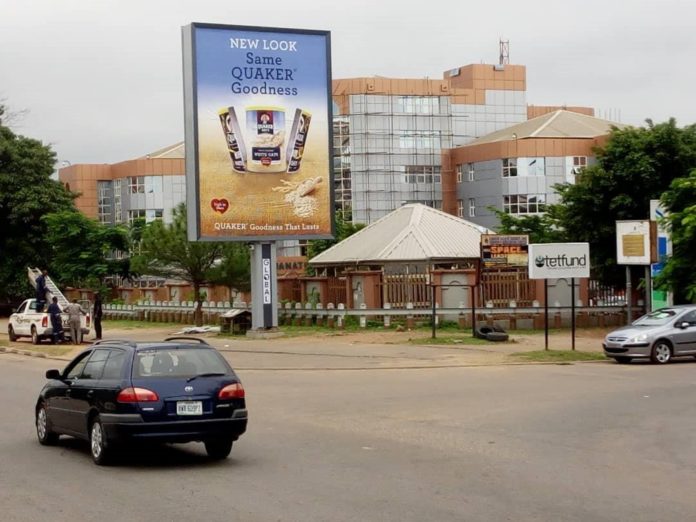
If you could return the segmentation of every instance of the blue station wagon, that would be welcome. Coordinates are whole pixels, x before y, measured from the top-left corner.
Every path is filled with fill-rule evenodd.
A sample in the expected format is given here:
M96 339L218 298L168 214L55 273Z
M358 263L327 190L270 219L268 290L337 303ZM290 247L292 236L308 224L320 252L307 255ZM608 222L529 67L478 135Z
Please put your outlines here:
M229 455L234 441L246 431L248 415L245 400L245 391L240 380L228 363L218 351L201 339L190 337L170 337L161 342L136 342L121 340L99 341L83 351L62 371L49 369L45 374L49 380L41 391L35 407L36 430L39 442L44 445L55 444L61 434L88 440L92 457L96 464L105 464L112 460L116 449L124 443L142 441L174 443L203 442L209 456L214 459L224 459Z

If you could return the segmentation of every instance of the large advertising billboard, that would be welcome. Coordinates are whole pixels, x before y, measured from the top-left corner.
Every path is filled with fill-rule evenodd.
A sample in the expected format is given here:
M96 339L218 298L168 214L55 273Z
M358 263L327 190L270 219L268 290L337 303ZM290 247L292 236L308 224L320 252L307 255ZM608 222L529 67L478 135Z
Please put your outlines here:
M188 235L190 240L226 241L231 240L319 239L332 237L333 217L331 162L331 109L330 32L215 25L194 23L183 28L183 37Z

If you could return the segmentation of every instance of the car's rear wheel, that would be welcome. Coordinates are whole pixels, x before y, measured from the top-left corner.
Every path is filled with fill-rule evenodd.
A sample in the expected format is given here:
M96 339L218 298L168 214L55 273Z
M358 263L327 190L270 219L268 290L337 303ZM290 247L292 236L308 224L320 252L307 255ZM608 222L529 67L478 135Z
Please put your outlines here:
M15 342L17 339L17 337L11 324L8 327L8 335L9 339L11 342Z
M36 329L34 325L31 328L31 339L33 344L36 345L40 344L40 337L39 337Z
M671 359L672 355L672 349L670 345L666 341L662 340L658 340L653 347L651 354L651 362L658 364L664 364L668 363Z
M90 452L94 462L98 465L105 465L110 462L112 454L112 449L108 446L103 426L98 416L93 421L90 427L90 436L89 440L90 444Z
M50 430L50 421L49 421L45 403L42 402L37 409L36 414L36 425L37 437L41 445L53 445L58 441L59 437L58 435Z
M234 442L230 439L209 439L204 442L207 454L211 458L216 460L220 460L224 459L228 457L231 451Z
M615 357L615 361L620 364L627 364L631 363L632 359L631 357Z

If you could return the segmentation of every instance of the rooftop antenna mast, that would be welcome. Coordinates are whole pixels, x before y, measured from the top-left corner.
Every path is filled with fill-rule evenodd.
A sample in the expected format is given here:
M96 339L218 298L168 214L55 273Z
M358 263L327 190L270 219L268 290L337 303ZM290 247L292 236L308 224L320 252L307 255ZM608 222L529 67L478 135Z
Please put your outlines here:
M503 40L502 37L499 41L500 52L499 57L499 65L503 66L510 64L509 57L509 40Z

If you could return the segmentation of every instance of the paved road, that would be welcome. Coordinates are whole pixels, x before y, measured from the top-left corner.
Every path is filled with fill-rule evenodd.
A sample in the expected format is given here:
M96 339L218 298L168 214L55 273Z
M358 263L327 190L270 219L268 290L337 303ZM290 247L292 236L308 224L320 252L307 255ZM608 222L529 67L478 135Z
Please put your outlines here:
M0 503L3 521L160 521L169 520L253 521L576 521L580 522L692 520L696 511L696 364L689 361L666 366L594 364L432 369L341 371L242 371L251 415L249 431L236 445L229 460L210 464L199 445L171 446L149 453L136 451L117 467L94 467L85 444L66 439L56 448L39 447L33 431L32 407L45 370L57 362L0 353L0 380L3 396L0 418Z

